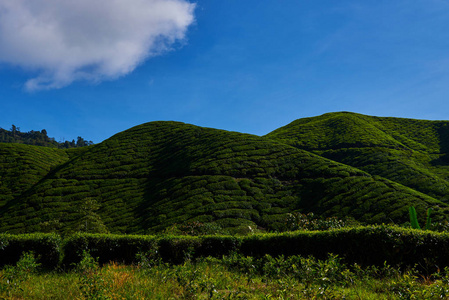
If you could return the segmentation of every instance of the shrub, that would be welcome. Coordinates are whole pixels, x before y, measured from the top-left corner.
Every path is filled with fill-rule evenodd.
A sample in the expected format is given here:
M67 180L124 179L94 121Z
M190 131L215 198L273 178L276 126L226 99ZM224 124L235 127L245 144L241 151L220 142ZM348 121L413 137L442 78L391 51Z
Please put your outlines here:
M292 213L287 213L284 219L285 225L285 229L290 231L297 230L325 230L342 228L346 226L345 221L339 219L335 217L331 217L324 219L316 217L312 212L307 214L303 214L298 212Z
M41 264L37 262L37 260L33 252L24 252L19 260L15 266L8 265L4 267L0 274L0 292L9 292L15 289L20 288L20 284L24 281L30 278L31 275L37 271Z

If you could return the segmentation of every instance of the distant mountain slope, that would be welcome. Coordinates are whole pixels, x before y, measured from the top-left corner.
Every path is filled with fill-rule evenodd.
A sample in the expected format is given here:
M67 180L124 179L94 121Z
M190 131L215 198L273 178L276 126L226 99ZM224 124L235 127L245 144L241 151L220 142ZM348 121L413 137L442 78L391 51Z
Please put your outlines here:
M412 188L447 203L449 202L449 161L448 157L449 145L449 121L432 121L395 118L386 118L374 117L351 113L342 112L325 114L318 117L299 119L265 136L301 149L305 149L322 156L360 169L374 175L378 175Z
M159 231L174 224L194 221L213 222L225 228L240 226L258 226L274 229L283 225L286 213L294 211L313 212L326 216L350 216L363 222L405 222L408 218L408 207L413 204L421 214L427 207L434 207L434 217L440 218L447 214L448 205L420 192L391 181L288 145L290 138L281 142L268 138L195 126L176 122L151 122L124 131L99 144L84 148L63 151L48 162L44 160L38 162L45 166L25 192L12 193L6 204L0 210L0 231L27 232L48 230L49 224L64 232L79 229L90 212L87 203L96 202L101 207L96 213L111 232L144 233ZM4 152L1 159L8 162L21 148ZM394 149L401 149L391 137L382 137ZM7 147L24 147L32 152L36 147L11 144ZM380 145L380 141L373 140L369 142ZM9 168L16 169L13 163Z

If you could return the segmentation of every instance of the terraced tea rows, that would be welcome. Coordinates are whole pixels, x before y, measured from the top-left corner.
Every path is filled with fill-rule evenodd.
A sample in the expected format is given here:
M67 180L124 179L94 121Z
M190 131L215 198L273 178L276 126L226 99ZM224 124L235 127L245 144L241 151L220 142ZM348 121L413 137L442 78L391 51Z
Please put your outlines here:
M0 230L13 233L43 231L71 232L80 230L95 231L105 225L111 233L149 233L161 231L173 225L194 222L211 223L235 233L250 228L282 229L285 225L286 214L293 211L312 212L322 216L352 217L362 222L405 222L408 218L408 207L414 205L420 215L427 207L434 207L434 219L445 218L449 206L443 202L446 183L444 168L431 165L430 161L419 161L423 157L431 159L444 157L435 138L422 139L427 133L398 138L379 129L382 119L349 114L323 116L289 125L264 137L195 126L176 122L151 122L124 131L99 144L83 148L64 150L13 144L0 144L0 163L5 164L0 173L3 205L0 209ZM397 135L403 134L389 121L389 130ZM395 158L409 152L413 160Z

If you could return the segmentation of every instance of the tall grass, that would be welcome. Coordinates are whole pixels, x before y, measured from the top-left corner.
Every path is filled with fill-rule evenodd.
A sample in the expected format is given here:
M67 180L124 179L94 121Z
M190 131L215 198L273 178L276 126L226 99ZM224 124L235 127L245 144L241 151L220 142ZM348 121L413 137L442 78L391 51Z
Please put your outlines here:
M363 268L356 264L346 265L338 256L330 255L326 260L318 260L312 257L293 256L289 257L272 257L268 255L260 258L247 257L235 254L221 258L203 258L196 261L188 260L180 265L170 265L156 259L150 264L144 262L133 266L126 266L112 262L101 267L89 254L85 253L83 259L73 270L64 272L39 271L31 254L26 254L16 266L10 266L0 271L0 298L11 299L234 299L446 299L449 295L449 277L447 269L426 277L420 277L413 268L405 271L399 271L388 264L381 267L367 267ZM12 272L16 274L14 278L6 275Z

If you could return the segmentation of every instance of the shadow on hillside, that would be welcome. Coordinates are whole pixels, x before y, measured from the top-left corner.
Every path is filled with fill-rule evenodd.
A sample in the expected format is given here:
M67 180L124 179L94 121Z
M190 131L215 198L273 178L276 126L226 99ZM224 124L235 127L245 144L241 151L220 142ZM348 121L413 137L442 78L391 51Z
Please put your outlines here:
M434 166L449 166L449 126L446 122L441 124L437 130L437 131L439 135L439 139L440 143L439 142L441 156L437 159L436 159L430 162Z
M432 161L431 162L432 165L435 166L449 166L449 154L445 153L439 157L439 158Z
M137 218L139 226L146 233L149 228L164 224L165 216L164 212L160 210L157 204L164 200L170 201L170 197L167 193L173 189L174 180L180 178L191 175L191 158L184 146L178 144L167 143L155 161L154 166L154 171L149 174L148 180L145 186L143 200L136 208L135 214Z
M20 194L16 196L0 208L0 215L4 216L6 214L12 209L18 207L20 203L32 195L36 191L38 187L46 181L50 179L55 178L55 174L56 174L63 169L72 164L75 164L77 160L79 160L87 151L80 151L80 154L60 164L50 168L47 174L42 177L42 178ZM90 149L87 146L86 149Z

